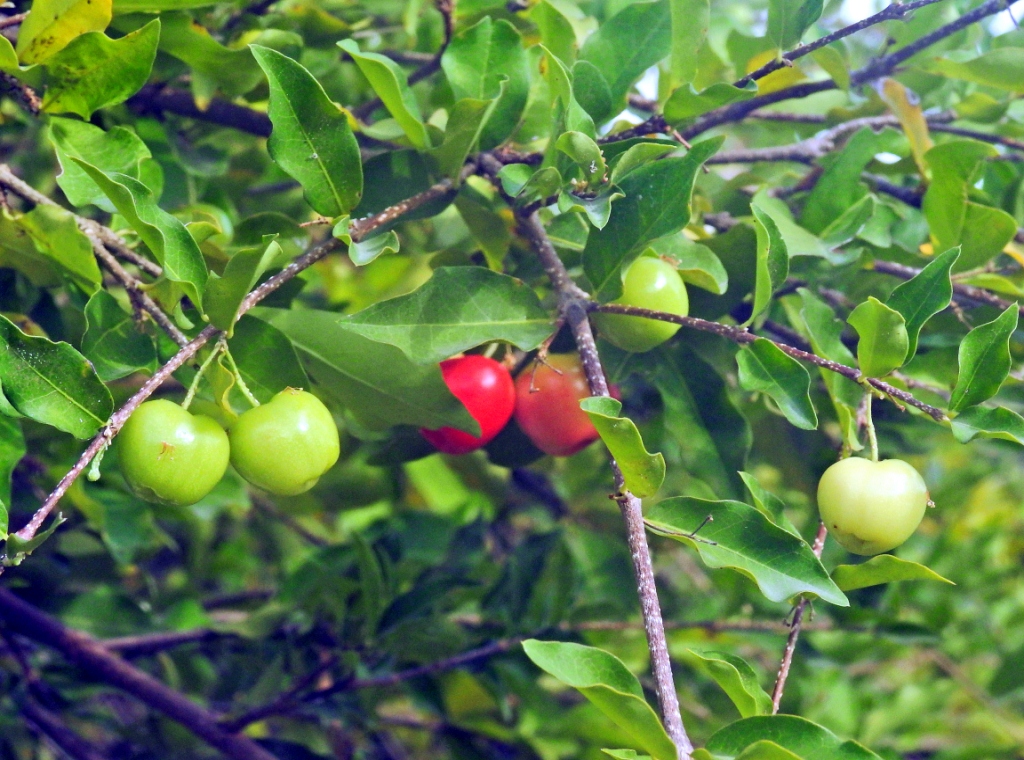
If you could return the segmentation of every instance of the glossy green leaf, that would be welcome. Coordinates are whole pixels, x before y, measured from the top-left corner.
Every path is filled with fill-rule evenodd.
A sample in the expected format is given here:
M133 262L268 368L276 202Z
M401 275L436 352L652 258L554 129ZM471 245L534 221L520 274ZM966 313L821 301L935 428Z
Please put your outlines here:
M789 255L785 241L777 225L770 215L753 203L751 209L754 219L757 242L756 275L752 313L747 321L748 325L769 306L774 293L786 280L789 270Z
M734 501L710 501L689 497L680 497L663 501L647 512L645 522L652 531L695 547L703 560L709 567L734 569L754 581L762 593L771 601L782 602L801 594L813 594L832 604L848 607L849 601L833 582L806 542L772 523L764 514L749 505Z
M90 240L81 232L73 215L61 207L41 204L17 220L20 227L31 239L37 252L53 263L89 295L95 293L103 281Z
M286 335L269 323L246 315L235 324L233 337L228 341L229 349L247 386L261 403L269 402L273 396L287 388L309 388L309 379L301 365L295 349Z
M206 311L212 324L222 330L230 331L235 323L238 308L245 297L271 265L282 257L281 247L276 241L270 240L267 244L238 250L232 255L220 276L212 273L207 283L205 293Z
M657 255L672 260L685 282L699 287L717 295L724 294L728 287L728 273L718 256L706 246L691 240L681 233L661 238L652 242L650 247Z
M902 365L907 357L909 341L905 318L902 314L870 296L867 301L860 303L850 314L847 321L857 331L859 338L857 349L858 362L862 373L868 377L883 377Z
M400 126L412 145L421 150L430 147L430 141L415 97L408 85L406 74L390 59L377 53L361 52L355 40L347 39L337 43L347 54L351 56L387 110Z
M786 505L780 498L763 487L756 477L752 473L740 472L739 474L752 498L753 506L760 511L776 525L797 537L801 537L799 532L785 514Z
M457 181L468 156L478 145L483 129L499 98L484 100L472 98L462 98L455 104L447 122L444 139L441 145L434 149L433 154L437 160L441 173L453 180Z
M726 652L716 651L697 652L691 649L689 652L696 658L699 668L716 681L725 692L744 718L753 716L770 714L772 710L772 698L760 687L755 670L742 658Z
M523 642L524 651L537 666L568 686L576 689L634 741L638 747L649 753L656 760L674 760L677 756L675 747L665 731L655 712L645 700L639 681L616 656L599 649L566 642L546 642L530 639Z
M626 196L615 203L610 221L603 230L591 232L583 254L584 269L598 299L604 301L615 300L622 292L621 270L637 257L652 241L680 230L689 222L691 213L690 201L694 180L701 166L720 147L721 139L711 139L696 144L684 158L669 158L644 165L622 178L618 186Z
M0 413L0 540L6 538L8 527L8 514L7 507L10 503L11 497L11 477L14 469L26 452L25 442L20 421Z
M767 34L777 48L786 50L797 45L808 28L818 20L823 10L823 0L769 0Z
M105 172L79 159L72 159L79 164L107 196L110 201L132 226L163 268L163 276L167 279L181 284L189 297L197 307L202 308L202 296L208 277L206 265L198 246L182 222L159 207L151 190L135 178L114 172Z
M915 277L895 287L886 304L904 316L908 338L907 360L911 359L916 353L920 331L926 322L933 316L947 307L952 299L952 283L950 277L951 270L960 254L959 247L946 251L933 259Z
M963 80L1002 90L1018 93L1024 92L1024 64L1018 47L1004 47L994 49L968 60L958 61L947 58L936 58L925 64L928 70L946 77Z
M266 75L270 86L270 102L268 112L274 127L267 145L272 158L284 171L299 182L311 207L323 216L334 217L347 213L357 206L362 196L362 167L359 148L345 112L330 100L319 83L301 64L270 48L251 45L252 54Z
M843 592L905 580L933 580L952 585L956 584L923 565L883 553L857 565L840 565L833 570L832 578Z
M368 238L355 243L349 243L348 254L351 261L357 266L364 266L372 262L380 256L397 253L400 249L400 241L397 235L392 229L385 233Z
M571 65L575 59L578 51L578 47L575 30L572 22L566 14L571 12L564 9L561 3L548 0L541 0L530 9L529 17L537 27L542 42L545 47L567 65Z
M753 81L740 88L727 83L716 83L698 92L690 83L676 89L664 104L664 115L669 124L678 124L720 107L752 98L757 94L757 85Z
M692 82L697 72L699 51L706 38L710 22L710 0L670 0L671 25L672 33L669 71L675 85L685 85Z
M851 81L849 68L843 54L834 46L826 46L812 52L811 57L833 80L841 90L849 90Z
M5 549L7 555L0 560L0 565L7 566L19 566L27 556L49 539L61 524L67 520L59 513L50 523L48 527L26 541L22 539L14 533L8 534Z
M248 48L231 49L219 43L206 28L195 22L189 14L182 12L163 12L160 16L163 27L160 39L160 50L183 61L190 69L192 92L199 106L204 109L218 91L229 97L243 95L259 85L263 77L260 69Z
M112 15L111 0L35 0L27 17L21 25L17 37L17 51L20 61L25 64L35 64L43 62L61 50L74 40L87 33L103 31L110 22Z
M800 219L802 226L816 234L820 234L838 219L853 208L868 192L861 180L861 175L876 154L893 146L889 144L895 139L896 133L890 129L877 134L870 129L862 129L849 138L842 150L834 153L821 161L824 171L807 198Z
M974 406L966 409L953 418L951 424L954 437L961 443L967 443L977 437L1001 439L1024 445L1024 417L1009 409L1001 407L993 408Z
M825 728L797 716L776 715L746 718L731 724L715 733L707 742L706 749L715 759L730 760L740 757L747 748L757 743L769 741L787 750L803 760L882 760L879 756L853 741L843 741ZM773 757L767 754L763 760Z
M829 248L836 248L857 239L868 225L872 218L878 205L875 197L870 194L866 194L847 208L820 232L821 241Z
M590 397L581 400L580 406L588 416L623 473L626 488L639 498L647 498L656 494L664 480L666 469L664 457L661 453L649 454L640 433L633 421L621 415L622 403L616 399L607 397Z
M579 131L591 137L596 137L596 130L593 119L578 99L599 101L598 105L591 106L600 109L605 108L611 97L607 83L593 65L580 61L570 69L554 54L542 46L539 47L545 54L544 76L548 85L552 107L556 114L560 114L559 123L568 131Z
M623 197L621 193L606 190L595 196L582 196L566 192L559 193L558 202L559 211L564 214L570 212L583 212L592 226L599 230L604 229L610 218L613 202Z
M611 99L606 109L591 114L596 122L602 122L618 111L629 89L644 72L667 56L671 49L672 28L669 0L656 0L652 2L635 3L627 6L602 25L588 38L580 52L580 60L594 66L608 84Z
M68 343L51 341L45 338L26 335L5 317L0 316L0 384L3 394L17 412L38 422L51 426L80 438L89 438L106 422L113 409L113 402L110 394L86 359Z
M156 13L168 11L177 11L211 6L217 4L217 0L113 0L113 13L116 15L138 13Z
M991 397L998 391L1010 370L1012 363L1009 347L1010 338L1017 327L1019 315L1018 308L1015 303L1009 307L993 321L979 326L970 331L960 344L958 355L959 374L950 399L949 407L951 411L958 412L982 402Z
M403 424L435 429L449 425L479 435L479 426L462 405L449 391L436 364L414 365L399 348L361 336L344 324L342 315L331 312L312 310L283 310L260 308L254 315L278 328L291 340L307 369L319 385L339 400L362 425L374 430L384 430L394 425Z
M584 173L585 180L590 183L598 183L603 180L606 167L603 155L598 144L588 136L579 132L566 132L561 135L555 144L556 148L567 155L580 166Z
M486 257L488 265L493 271L501 271L504 259L511 246L512 238L507 219L501 216L488 200L473 193L462 192L456 197L455 204L463 221Z
M493 110L483 127L480 142L483 149L493 148L511 135L517 126L525 108L529 94L529 64L521 35L515 27L506 20L495 20L485 15L480 21L454 38L442 55L441 65L457 99L496 100Z
M342 322L346 330L401 349L411 360L419 364L435 363L474 346L496 340L507 341L526 351L536 348L553 330L551 315L543 308L533 290L519 280L481 267L443 267L436 270L429 281L412 293L382 302L345 318Z
M85 308L86 330L82 340L82 352L92 364L99 378L106 383L141 370L154 372L156 364L156 350L153 340L136 325L130 314L126 312L108 292L101 290L91 297Z
M765 393L771 397L789 421L801 429L812 430L817 428L817 415L810 397L810 375L800 363L786 354L772 342L759 337L737 353L740 386L749 391Z
M134 132L123 127L116 126L106 131L87 122L52 116L49 121L49 137L54 146L61 169L56 181L72 205L80 207L90 204L96 205L105 211L112 213L116 210L97 185L81 167L71 159L78 158L104 171L121 173L140 179L140 163L151 158L150 150Z
M628 174L644 165L661 158L677 149L678 145L655 142L638 142L616 156L612 162L612 169L609 179L610 184L617 185ZM608 145L604 150L609 150Z
M601 751L605 754L618 760L651 760L650 755L637 753L635 750L623 749L602 749Z
M156 19L140 29L115 40L110 39L100 32L90 32L73 40L61 51L47 60L48 85L42 104L43 110L52 113L74 113L88 120L96 110L124 102L145 84L151 72L160 36L160 21Z

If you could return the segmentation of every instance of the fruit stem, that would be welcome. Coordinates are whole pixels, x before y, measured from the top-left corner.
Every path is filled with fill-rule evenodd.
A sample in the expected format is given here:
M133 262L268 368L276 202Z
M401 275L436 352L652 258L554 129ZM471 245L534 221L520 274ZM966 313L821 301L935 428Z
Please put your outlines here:
M223 349L225 356L228 361L235 380L239 389L252 406L256 407L260 406L260 402L252 393L244 381L236 363L225 342Z
M866 395L864 404L865 410L864 416L865 426L869 440L871 461L877 462L879 458L877 437L872 415L872 410L873 394L869 391Z
M222 341L218 341L208 356L202 363L196 372L196 374L181 405L183 409L188 410L196 394L202 377L210 365L216 357L225 347Z

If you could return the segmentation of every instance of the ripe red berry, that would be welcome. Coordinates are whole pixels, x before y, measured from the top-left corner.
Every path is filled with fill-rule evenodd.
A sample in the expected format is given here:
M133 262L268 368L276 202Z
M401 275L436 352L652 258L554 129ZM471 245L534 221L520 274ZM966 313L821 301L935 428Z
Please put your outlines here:
M440 362L440 366L444 380L453 395L461 401L474 419L479 423L481 430L479 437L448 426L435 430L421 429L423 436L440 451L450 454L465 454L480 448L492 440L508 422L512 415L516 397L513 381L507 369L496 361L479 355L469 355Z
M579 407L579 401L591 395L588 383L578 356L574 354L552 354L546 358L546 363L525 369L516 379L516 401L515 418L518 425L539 449L552 456L570 456L597 440L599 435L586 413Z

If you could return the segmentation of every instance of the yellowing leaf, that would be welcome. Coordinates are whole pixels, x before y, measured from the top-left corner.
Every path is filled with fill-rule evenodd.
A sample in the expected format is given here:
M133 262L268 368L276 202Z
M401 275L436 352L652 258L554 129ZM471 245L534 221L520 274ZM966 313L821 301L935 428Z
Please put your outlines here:
M758 95L762 95L788 87L805 80L805 75L802 69L797 65L783 67L757 80ZM745 73L750 74L778 57L781 52L777 49L770 49L754 56L748 60Z
M105 30L112 17L112 0L35 0L27 17L21 26L18 36L17 52L21 63L34 64L43 62L61 50L73 40L88 32Z
M928 124L922 111L920 100L916 94L894 79L888 78L881 82L878 88L879 95L899 121L909 141L914 158L923 176L927 176L927 164L924 160L924 154L933 147L934 143L930 136Z

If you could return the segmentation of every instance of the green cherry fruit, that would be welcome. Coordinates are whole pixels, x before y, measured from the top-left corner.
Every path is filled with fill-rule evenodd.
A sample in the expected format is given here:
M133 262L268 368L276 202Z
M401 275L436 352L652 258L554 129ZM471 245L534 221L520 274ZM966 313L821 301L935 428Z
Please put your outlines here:
M146 501L173 506L183 506L198 502L214 488L223 476L229 460L229 441L224 429L213 419L204 415L194 415L166 398L142 403L126 422L118 438L120 468L132 491Z
M244 412L234 423L228 432L231 448L231 463L247 481L269 492L281 495L296 495L311 489L318 480L339 459L340 443L338 430L331 414L325 405L310 393L291 387L277 394L267 403Z
M909 464L900 460L873 461L856 456L834 463L825 471L818 485L817 497L821 519L838 543L852 553L869 556L892 550L905 542L914 532L922 520L929 502L927 486L919 473Z
M685 284L678 272L671 264L659 258L647 256L638 259L627 269L623 282L623 294L611 304L638 307L684 316L688 314L689 302ZM681 328L678 324L645 318L612 314L596 313L594 320L602 336L613 344L627 351L638 353L648 351L671 338Z

